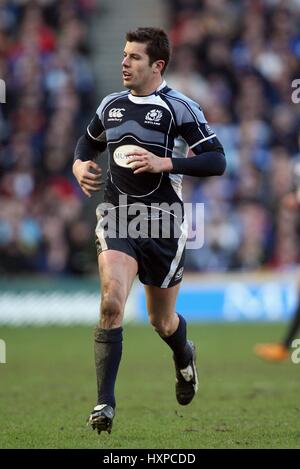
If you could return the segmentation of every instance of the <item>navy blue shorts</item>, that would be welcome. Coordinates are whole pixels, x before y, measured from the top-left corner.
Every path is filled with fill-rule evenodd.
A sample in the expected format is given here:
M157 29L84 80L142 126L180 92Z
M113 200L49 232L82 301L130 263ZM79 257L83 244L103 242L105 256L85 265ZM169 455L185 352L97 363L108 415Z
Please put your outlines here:
M178 217L174 214L163 210L143 207L140 212L137 207L136 214L128 213L128 207L104 207L102 203L97 209L96 245L98 255L105 250L114 250L122 252L132 257L137 261L139 279L143 284L156 286L162 288L168 288L174 286L182 280L184 267L185 249L187 234L187 228L183 217Z

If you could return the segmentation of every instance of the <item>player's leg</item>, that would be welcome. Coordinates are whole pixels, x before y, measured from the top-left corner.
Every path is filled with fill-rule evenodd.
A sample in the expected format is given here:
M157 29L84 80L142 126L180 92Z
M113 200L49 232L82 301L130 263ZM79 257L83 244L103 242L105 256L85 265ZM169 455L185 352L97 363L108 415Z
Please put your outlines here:
M288 350L291 346L292 342L296 337L296 335L300 328L300 297L298 297L298 301L297 306L290 323L286 334L283 340L282 341L282 345L284 345Z
M179 291L180 283L172 287L163 289L155 286L145 285L146 301L149 318L150 322L161 337L168 343L168 341L179 364L183 367L187 365L191 357L191 350L187 343L186 334L186 324L184 318L176 313L176 299Z
M182 406L190 403L197 391L198 385L198 379L195 361L196 357L194 344L187 340L186 325L185 319L175 311L176 301L179 289L179 284L166 288L161 288L149 285L145 285L146 298L149 317L151 323L160 336L168 345L172 349L176 372L176 396L178 401Z
M254 349L257 356L265 360L270 361L277 361L277 362L285 360L289 358L289 349L291 346L293 340L296 336L297 332L300 327L300 298L299 300L296 309L287 330L286 334L282 341L278 343L267 343L257 344Z
M110 432L115 406L115 400L114 391L117 374L122 353L122 323L125 304L134 279L137 273L137 261L132 257L122 252L111 250L107 250L100 253L98 257L98 261L101 286L101 296L100 319L99 323L96 327L94 341L95 361L97 380L97 405L92 413L89 421L93 428L97 428L99 434L103 429Z

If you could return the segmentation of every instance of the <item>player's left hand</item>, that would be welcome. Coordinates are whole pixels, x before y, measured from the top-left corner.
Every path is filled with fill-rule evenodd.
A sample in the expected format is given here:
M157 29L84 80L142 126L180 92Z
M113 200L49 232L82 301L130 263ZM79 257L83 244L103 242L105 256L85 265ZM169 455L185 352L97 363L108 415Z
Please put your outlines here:
M134 153L127 153L127 156L130 156L129 163L132 170L134 174L137 174L145 172L155 173L166 172L170 172L173 167L172 163L171 158L165 158L159 157L150 152L146 150L140 150L136 149Z

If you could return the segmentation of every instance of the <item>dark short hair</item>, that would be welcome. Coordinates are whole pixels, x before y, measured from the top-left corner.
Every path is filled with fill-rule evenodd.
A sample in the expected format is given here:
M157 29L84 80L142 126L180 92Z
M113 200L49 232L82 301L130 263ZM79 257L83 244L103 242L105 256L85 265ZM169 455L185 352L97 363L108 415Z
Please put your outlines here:
M149 27L140 27L134 31L127 32L126 37L127 42L132 42L147 43L146 52L149 58L150 65L157 60L165 60L165 65L161 73L163 74L169 62L171 53L169 40L167 35L165 31L161 29L157 28Z

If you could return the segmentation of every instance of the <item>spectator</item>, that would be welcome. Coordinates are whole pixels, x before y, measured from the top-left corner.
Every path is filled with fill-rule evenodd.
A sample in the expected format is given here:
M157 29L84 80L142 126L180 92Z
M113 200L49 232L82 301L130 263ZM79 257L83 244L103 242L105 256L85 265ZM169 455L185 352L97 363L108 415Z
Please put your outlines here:
M7 84L8 99L0 115L1 128L0 137L1 152L0 163L0 272L13 272L32 271L60 273L81 273L70 252L69 241L81 246L91 237L82 220L83 199L79 196L70 168L75 141L82 132L82 122L86 122L85 113L92 113L90 104L93 93L93 80L87 57L86 34L89 16L94 7L94 1L63 1L47 0L31 2L4 1L0 4L0 71ZM78 234L71 234L71 228L78 226Z
M167 81L200 104L224 146L227 160L227 171L225 176L200 183L188 178L184 179L185 200L205 203L205 246L198 251L187 254L187 265L192 270L224 271L228 269L291 268L299 261L296 220L280 206L281 197L291 190L290 168L299 154L299 138L300 108L291 101L293 79L300 77L300 10L298 1L255 0L238 2L234 0L169 0L170 35L173 41L174 53ZM28 2L2 0L0 4L0 76L7 82L7 102L0 110L0 272L17 272L21 271L86 274L96 268L96 263L86 261L94 256L89 249L92 234L83 213L84 200L75 186L70 166L75 143L92 111L93 81L88 61L87 31L90 16L95 7L95 0L39 0Z
M300 108L291 101L292 81L300 76L299 55L300 38L299 34L300 18L299 3L261 0L238 2L230 0L205 1L201 2L170 0L171 29L175 50L170 76L170 82L176 81L176 86L203 106L208 119L224 144L227 160L227 179L204 181L200 184L188 179L184 184L192 202L205 202L205 245L197 252L188 253L188 266L194 270L258 269L267 267L292 268L299 260L299 247L297 243L297 228L295 219L280 208L280 198L291 189L290 169L298 153ZM187 58L186 70L182 56Z

